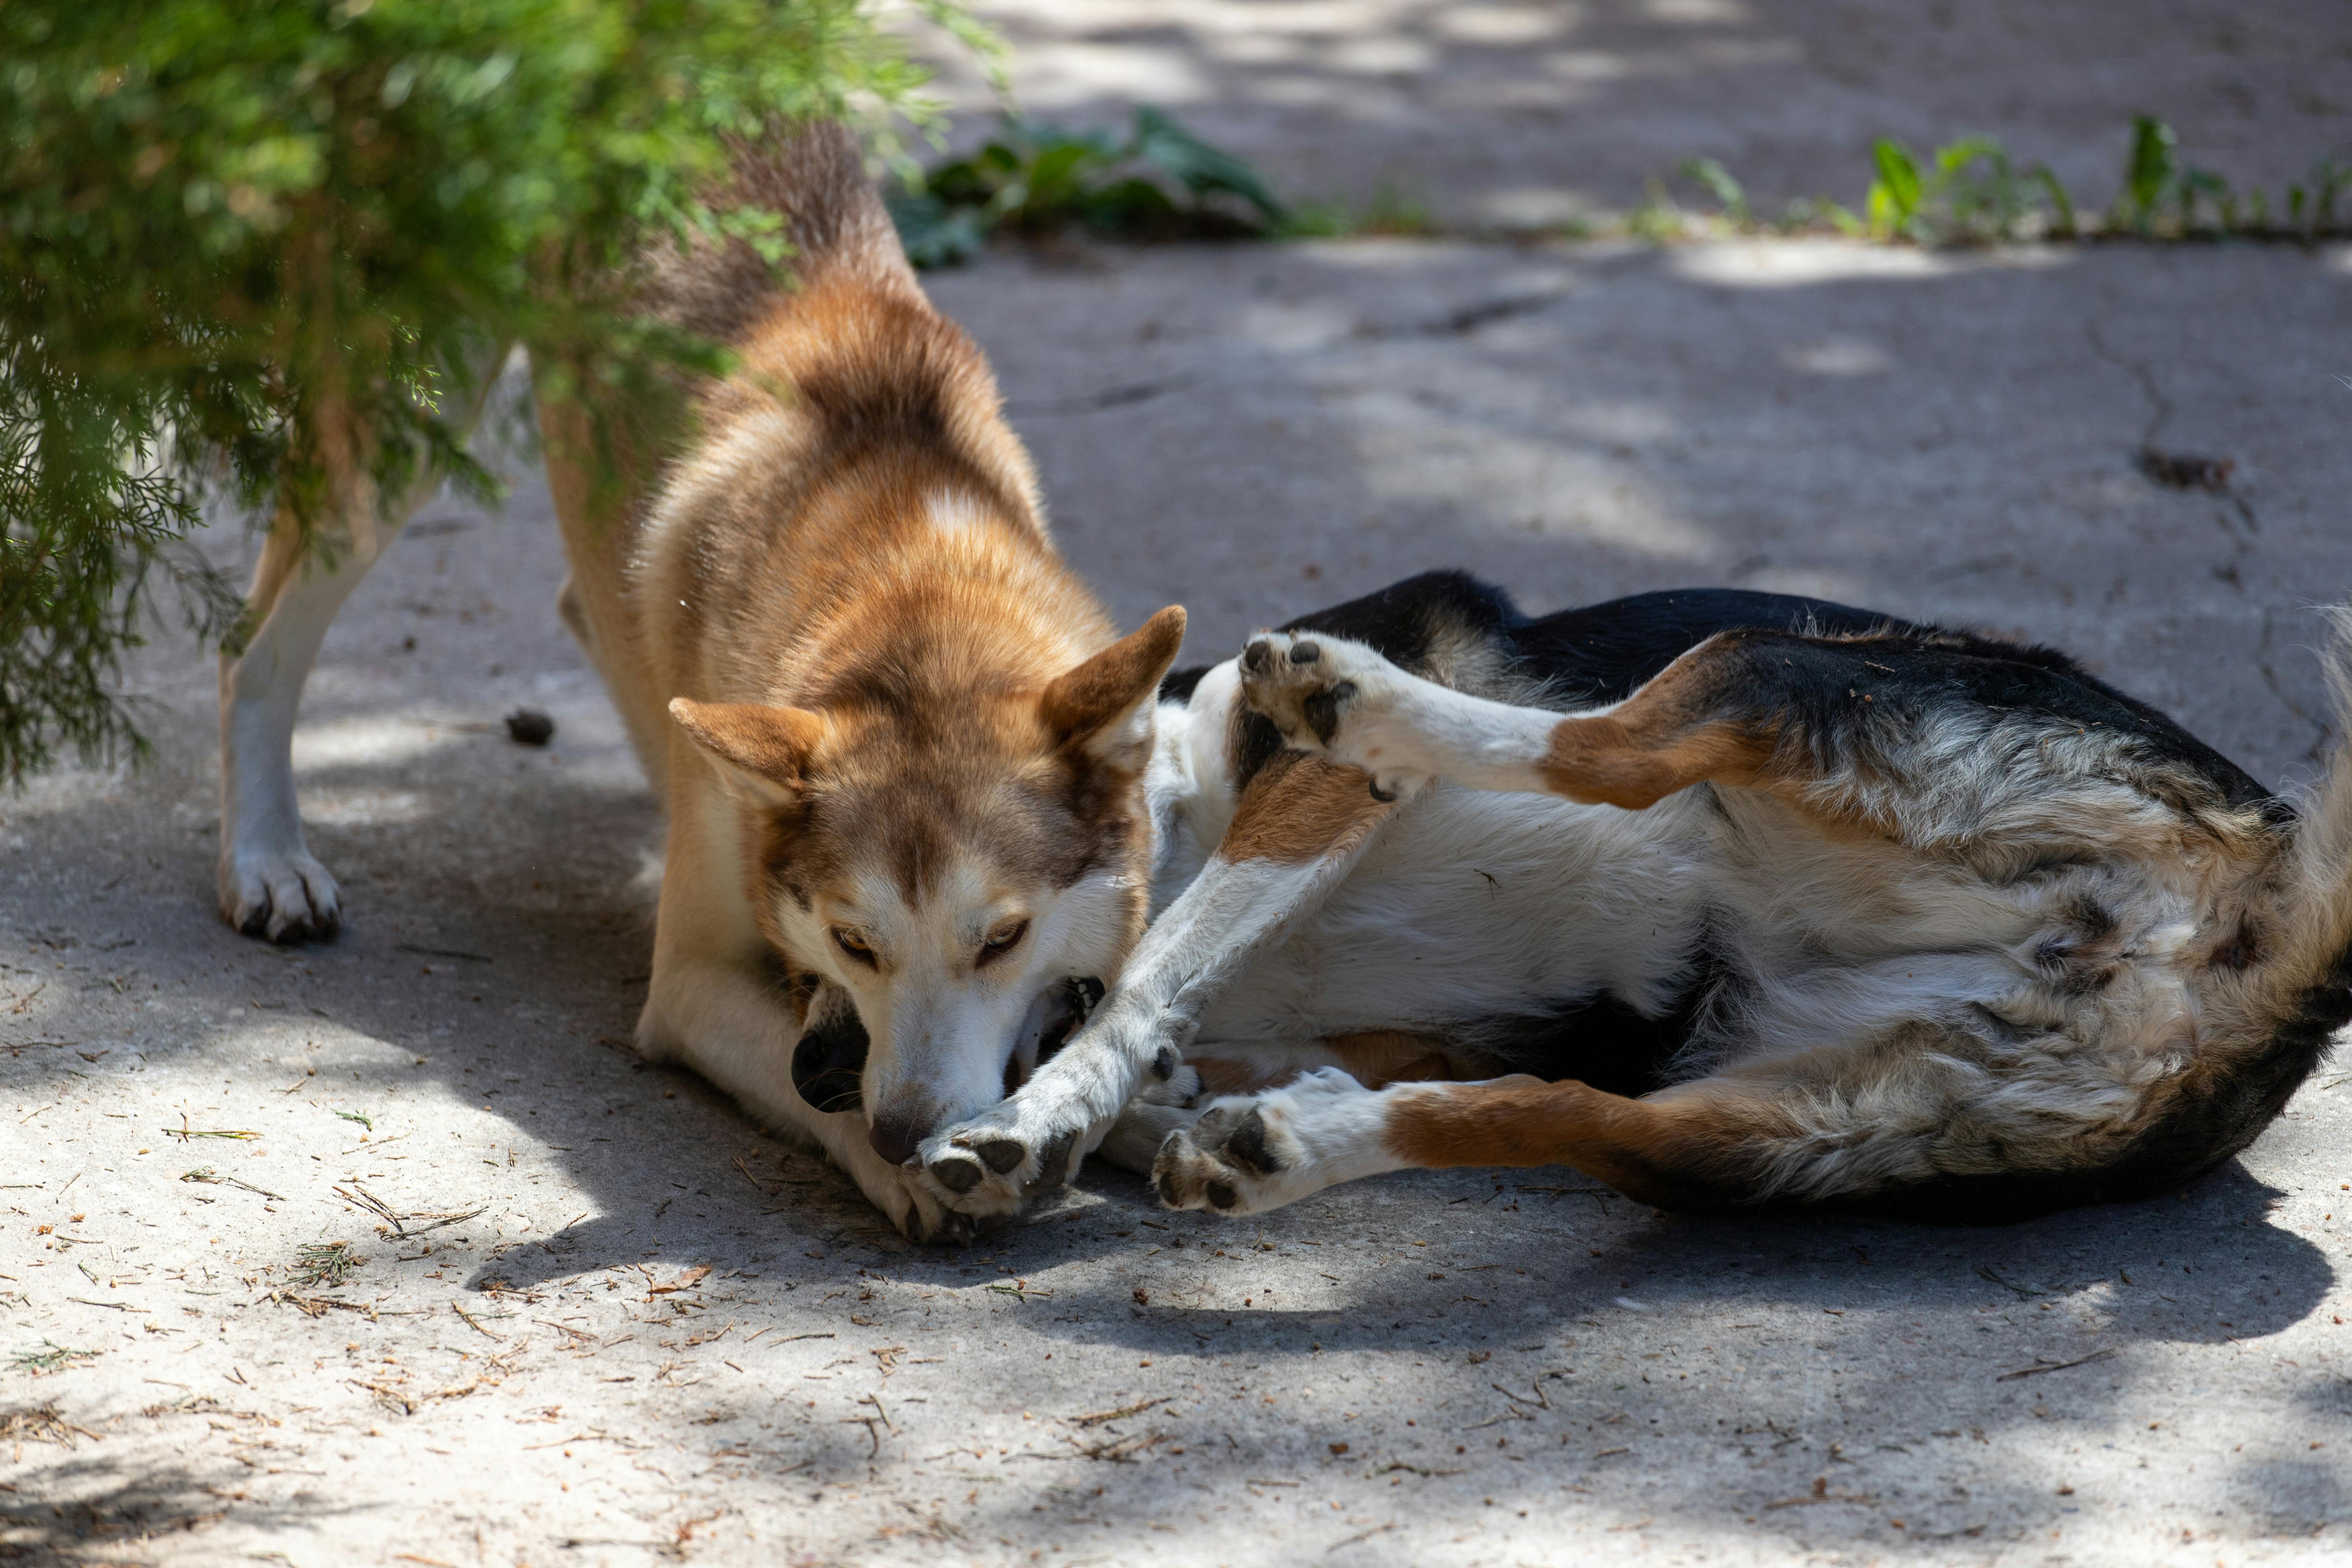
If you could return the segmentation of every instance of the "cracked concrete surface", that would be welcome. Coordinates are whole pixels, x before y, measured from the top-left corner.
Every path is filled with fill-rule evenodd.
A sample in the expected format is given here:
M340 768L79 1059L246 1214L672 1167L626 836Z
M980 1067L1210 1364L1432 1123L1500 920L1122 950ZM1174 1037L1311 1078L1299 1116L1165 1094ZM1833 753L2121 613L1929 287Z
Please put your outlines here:
M235 937L212 914L212 669L167 636L133 669L156 751L143 771L56 774L0 811L0 1560L89 1564L1085 1563L2324 1563L2352 1551L2349 1076L2322 1072L2244 1159L2180 1196L1982 1232L1859 1222L1664 1218L1559 1170L1391 1176L1241 1225L1159 1212L1138 1181L1094 1167L1055 1211L969 1252L908 1249L836 1173L764 1137L697 1080L638 1066L622 1047L644 979L656 819L612 714L553 613L560 566L542 487L525 477L501 520L437 504L362 589L329 639L296 751L315 848L344 880L352 923L337 943L278 952ZM1255 626L1434 564L1462 564L1510 585L1530 609L1697 581L1799 590L2061 643L2275 783L2305 778L2325 732L2310 607L2352 590L2352 251L2133 247L1939 256L1807 242L1678 247L1381 243L994 257L931 285L992 354L1070 552L1129 624L1168 601L1193 610L1192 654L1216 658ZM2135 467L2142 441L2237 461L2230 492L2168 490ZM517 704L555 715L551 746L516 747L497 724Z

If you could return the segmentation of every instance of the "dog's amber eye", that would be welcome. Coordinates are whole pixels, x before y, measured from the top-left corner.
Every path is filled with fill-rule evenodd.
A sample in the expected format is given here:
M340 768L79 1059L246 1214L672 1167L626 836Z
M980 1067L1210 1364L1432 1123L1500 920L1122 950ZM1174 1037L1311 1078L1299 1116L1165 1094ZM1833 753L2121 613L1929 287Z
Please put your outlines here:
M870 967L876 966L876 959L872 949L861 935L845 928L833 928L831 934L837 946L850 957Z
M984 967L1012 951L1024 937L1029 928L1029 921L1024 919L991 935L984 940L976 961L976 966Z

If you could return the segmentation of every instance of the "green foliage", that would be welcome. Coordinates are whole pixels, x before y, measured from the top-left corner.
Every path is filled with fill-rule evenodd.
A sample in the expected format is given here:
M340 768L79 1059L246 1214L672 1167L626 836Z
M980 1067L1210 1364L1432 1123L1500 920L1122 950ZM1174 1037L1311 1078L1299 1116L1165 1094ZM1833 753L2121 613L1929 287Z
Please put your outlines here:
M2352 167L2325 158L2314 165L2305 182L2288 185L2280 222L2265 191L2238 191L2219 175L2180 160L2176 132L2160 120L2136 118L2118 193L2102 220L2082 217L2069 190L2045 164L2015 165L2002 142L1989 137L1969 137L1943 145L1924 162L1898 140L1882 138L1873 145L1873 177L1860 216L1827 198L1799 199L1768 226L1783 233L1832 229L1850 236L1931 245L1979 244L2038 238L2074 239L2098 233L2171 239L2231 236L2308 242L2343 232L2336 205L2352 186ZM1714 196L1719 211L1711 218L1683 213L1653 180L1648 199L1623 220L1626 233L1660 241L1721 228L1752 233L1765 226L1753 216L1740 184L1713 160L1685 162L1680 173Z
M2052 171L2039 163L2019 171L2002 143L1990 137L1969 137L1939 147L1924 169L1902 142L1882 138L1874 146L1874 179L1865 197L1864 222L1868 233L1881 238L1906 238L1929 244L1976 243L2052 235L2072 236L2077 228L2074 204L2068 192Z
M1369 201L1360 207L1334 200L1293 203L1276 234L1282 238L1386 237L1428 237L1444 231L1425 205L1393 184L1378 184Z
M1101 132L1075 131L1008 116L997 136L969 156L942 163L910 183L890 205L909 258L922 268L965 260L992 231L1035 237L1077 226L1105 237L1140 239L1261 236L1283 231L1290 215L1249 163L1194 136L1160 110L1139 108L1124 139Z
M781 258L778 216L714 200L727 141L778 118L907 104L921 79L862 0L151 0L130 6L16 0L0 7L0 772L17 778L66 745L92 760L137 737L110 687L159 577L175 583L199 626L220 626L224 587L180 552L207 492L309 528L441 472L483 491L491 481L457 447L449 411L478 397L505 343L526 342L584 398L643 393L666 363L716 364L716 352L632 320L611 280L647 233L740 237ZM950 0L922 1L951 24Z
M1685 162L1680 168L1684 176L1705 188L1717 200L1725 220L1740 228L1749 227L1752 220L1744 189L1716 159L1696 158Z

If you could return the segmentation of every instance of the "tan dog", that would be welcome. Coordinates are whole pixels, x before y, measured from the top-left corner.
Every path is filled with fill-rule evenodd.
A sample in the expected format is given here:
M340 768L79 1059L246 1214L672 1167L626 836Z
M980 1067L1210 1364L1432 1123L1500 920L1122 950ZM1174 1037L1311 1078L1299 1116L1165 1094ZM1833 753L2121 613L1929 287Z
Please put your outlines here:
M1141 932L1151 847L1142 793L1155 690L1182 640L1183 612L1167 608L1125 640L1049 543L1031 462L1007 425L984 357L921 293L848 132L827 125L742 150L735 171L742 197L786 216L795 254L783 279L739 245L649 258L640 297L656 315L733 350L740 365L721 383L691 388L690 439L676 452L600 427L538 366L550 478L572 571L562 608L605 680L670 821L649 995L636 1031L641 1051L697 1068L765 1120L812 1134L909 1236L961 1229L902 1166L932 1129L993 1105L1076 1026ZM255 654L225 669L224 910L240 926L278 937L331 930L339 914L333 882L303 847L283 752L303 673L354 574L264 565Z

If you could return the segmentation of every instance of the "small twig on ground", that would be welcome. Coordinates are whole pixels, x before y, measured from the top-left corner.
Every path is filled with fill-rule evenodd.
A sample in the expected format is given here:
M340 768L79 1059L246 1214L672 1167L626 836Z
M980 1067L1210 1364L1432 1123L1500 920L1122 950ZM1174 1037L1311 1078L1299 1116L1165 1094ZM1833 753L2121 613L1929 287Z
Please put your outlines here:
M2047 1290L2018 1283L2004 1277L1988 1264L1979 1263L1974 1269L1980 1278L2011 1290L2024 1300L2049 1294Z
M196 1138L213 1138L243 1141L257 1140L262 1136L259 1132L247 1130L201 1130L190 1128L184 1114L181 1129L160 1128L165 1135L176 1138L184 1143Z
M457 1302L453 1301L451 1305L453 1311L477 1331L493 1339L502 1341L504 1337L488 1329Z
M781 1184L772 1186L761 1184L750 1169L743 1158L737 1156L732 1162L733 1166L762 1196L772 1198L781 1188Z
M2107 1347L2071 1360L2054 1361L2043 1360L2035 1364L2000 1374L1995 1381L2005 1382L2074 1367L2104 1360L2116 1353L2115 1347Z
M1136 1415L1158 1405L1168 1403L1171 1396L1161 1396L1118 1408L1064 1418L1068 1424L1080 1428L1106 1424L1110 1421Z
M390 1225L389 1234L396 1239L406 1239L467 1221L487 1212L487 1205L468 1211L422 1212L401 1214L353 1180L349 1190L338 1185L331 1189L337 1196L382 1218ZM431 1221L427 1224L414 1225L418 1220ZM384 1234L384 1227L379 1226L379 1234Z
M1325 1549L1326 1555L1343 1547L1365 1541L1375 1535L1396 1529L1394 1521L1365 1530L1334 1542Z
M180 1182L233 1185L275 1201L287 1201L278 1194L258 1187L233 1176L225 1176L215 1173L211 1166L193 1168L179 1178Z
M100 1435L69 1422L60 1415L57 1403L53 1401L46 1405L0 1415L0 1442L19 1443L27 1441L57 1444L68 1449L74 1448L76 1435L97 1440Z

